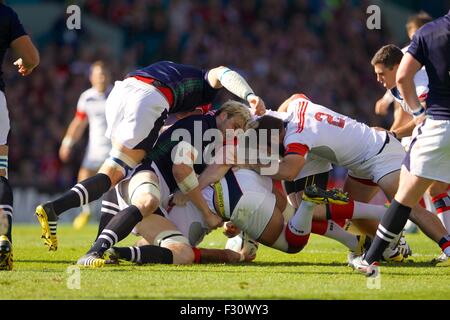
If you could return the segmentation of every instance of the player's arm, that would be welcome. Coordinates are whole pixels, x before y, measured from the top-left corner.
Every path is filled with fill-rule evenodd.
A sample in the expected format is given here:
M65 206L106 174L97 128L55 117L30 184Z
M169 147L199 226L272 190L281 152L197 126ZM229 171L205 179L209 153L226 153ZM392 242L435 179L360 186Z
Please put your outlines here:
M235 152L229 152L235 150L235 147L231 150L228 148L223 148L218 150L217 154L213 162L207 166L203 172L199 175L198 179L199 185L199 189L202 190L208 186L222 179L231 167L232 168L235 162ZM183 206L190 200L188 196L180 192L176 192L173 197L172 201L174 205Z
M253 90L246 81L240 74L235 71L223 66L219 66L208 71L208 81L212 87L218 89L224 87L230 92L242 99L247 101L251 107L256 109L256 115L263 115L265 111L265 105L263 101L259 96L255 95Z
M391 104L394 100L393 96L392 95L389 90L387 90L384 96L376 102L375 107L375 114L384 116L387 115L388 109Z
M236 252L232 250L226 249L214 249L198 248L201 252L201 263L234 263L247 262L252 261L255 257L255 255L252 256L242 250L241 252Z
M278 180L293 181L298 175L304 166L306 161L304 157L300 155L296 154L288 154L277 164L278 168L275 173L271 173L272 170L270 168L276 164L272 163L269 165L252 165L252 169L258 173L262 175L271 177L273 179Z
M88 125L88 121L87 116L78 114L73 118L63 139L61 145L59 152L60 159L64 162L68 160L71 151L74 144L78 142L81 138L84 132Z
M198 151L191 145L183 141L178 144L175 150L175 156L172 171L174 177L181 192L186 195L199 210L201 213L206 223L212 230L224 224L221 218L211 212L202 194L198 179L194 170L193 165L198 155Z
M18 72L23 76L27 76L38 66L40 62L40 58L39 53L28 35L24 35L16 39L11 42L10 46L16 55L19 57L14 63L18 68Z
M415 126L415 121L414 123L412 116L408 112L404 111L400 104L396 101L394 112L394 121L389 131L393 133L396 138L400 139L407 136L410 136Z
M424 115L425 110L420 101L417 95L414 81L414 77L417 72L421 69L422 65L419 61L417 61L408 51L402 59L397 72L396 79L397 87L405 101L410 108L413 112L414 118L418 118Z

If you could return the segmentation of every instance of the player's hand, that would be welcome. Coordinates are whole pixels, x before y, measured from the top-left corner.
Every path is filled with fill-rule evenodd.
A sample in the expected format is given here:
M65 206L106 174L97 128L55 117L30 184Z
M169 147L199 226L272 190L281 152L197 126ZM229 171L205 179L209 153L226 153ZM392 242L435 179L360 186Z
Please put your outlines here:
M381 98L376 102L375 109L375 114L376 114L380 116L386 116L388 113L389 108L390 104L385 99Z
M415 121L416 126L422 124L425 119L425 113L423 113L423 114L417 117L414 117L414 123Z
M242 258L241 259L241 263L242 261L246 262L250 262L253 261L256 257L256 253L250 254L247 250L243 248L240 252L239 252Z
M22 58L18 58L14 63L14 65L18 67L18 74L19 72L22 76L26 76L30 74L31 74L34 68L31 68L31 67L24 64Z
M62 145L59 150L59 157L62 162L67 162L69 160L71 152L71 149L66 146Z
M231 238L235 237L236 236L240 233L240 229L233 224L232 222L228 221L229 222L225 222L223 228L224 229L223 233L226 237Z
M213 230L214 230L222 226L223 225L223 221L221 217L217 216L217 215L210 211L208 215L205 218L205 222L210 229Z
M255 109L255 114L259 116L261 116L265 114L266 112L266 108L264 102L260 97L253 94L252 94L248 96L247 100L250 106L250 107Z
M186 206L186 203L190 200L188 196L184 194L180 191L176 191L173 195L172 199L171 200L171 204L178 206Z

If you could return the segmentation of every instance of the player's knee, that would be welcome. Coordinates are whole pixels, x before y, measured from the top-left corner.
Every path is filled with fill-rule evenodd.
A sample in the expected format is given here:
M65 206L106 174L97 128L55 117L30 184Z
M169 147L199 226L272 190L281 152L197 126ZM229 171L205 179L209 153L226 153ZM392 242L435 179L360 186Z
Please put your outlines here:
M302 251L305 246L306 245L296 246L289 245L287 252L287 253L292 254L298 253L298 252Z
M138 164L134 159L125 153L114 148L113 148L110 153L109 157L105 161L104 165L100 171L108 171L112 174L115 173L119 173L123 176L126 176L130 170L134 169Z
M440 182L435 182L431 184L427 191L427 192L432 198L444 193L446 193L448 188L448 184Z
M149 215L153 213L158 207L160 203L159 198L156 197L150 193L142 193L132 198L131 204L134 205L139 208L139 209L144 217Z
M146 216L152 213L157 209L160 204L160 193L158 184L154 182L149 181L145 181L134 187L133 187L128 190L129 195L130 203L138 207L143 215Z
M173 264L193 264L195 261L195 255L193 250L191 246L187 244L183 243L169 243L162 246L172 251L173 255Z

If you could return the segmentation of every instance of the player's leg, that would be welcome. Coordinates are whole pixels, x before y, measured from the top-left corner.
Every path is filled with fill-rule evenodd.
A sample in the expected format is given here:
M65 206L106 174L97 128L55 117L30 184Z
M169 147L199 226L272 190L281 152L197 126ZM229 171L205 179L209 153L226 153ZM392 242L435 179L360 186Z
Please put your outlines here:
M160 203L160 198L159 183L157 175L153 171L147 170L138 171L128 180L121 183L121 192L130 205L116 214L109 222L101 232L94 244L87 254L89 256L95 256L101 258L106 250L129 235L135 226L144 218L152 214L158 207Z
M145 217L141 222L136 225L136 233L142 236L143 240L139 241L136 246L126 247L113 247L107 252L110 254L109 259L113 260L124 260L140 264L154 263L169 264L181 264L192 263L194 260L194 253L186 238L177 230L175 225L165 218L159 215L152 214ZM166 246L170 243L172 245Z
M12 225L13 203L13 196L12 189L7 179L8 159L8 147L5 145L0 145L0 270L11 270L13 266L12 243Z
M450 199L448 193L448 184L446 183L436 181L428 188L427 192L430 197L431 203L438 217L448 232L450 233ZM448 260L446 253L442 253L433 260L435 262L444 262Z
M117 186L106 193L103 198L102 203L100 220L97 235L95 239L96 241L100 235L105 228L111 220L117 213L121 211L118 200L117 191Z
M353 200L365 203L369 203L373 198L379 190L379 186L370 181L359 179L349 176L348 177L345 182L344 187L344 192L347 192ZM354 219L350 222L363 234L369 235L374 238L378 226L379 220L367 219Z
M88 223L91 216L91 205L88 203L82 206L82 210L79 215L75 218L73 222L73 226L76 230L80 230L81 229ZM83 181L93 176L97 173L98 170L93 170L86 167L82 166L79 171L78 176L78 181Z
M10 128L8 112L5 98L3 92L0 91L0 270L11 270L13 266L12 241L12 226L13 204L13 192L8 180L8 151L7 140Z
M91 177L78 183L70 190L66 192L56 200L40 205L36 208L36 214L41 225L42 233L42 238L44 238L45 244L49 246L49 250L57 250L57 224L58 216L70 208L79 207L87 204L98 199L113 186L125 177L127 171L136 166L144 157L146 151L140 150L132 150L115 143L110 157L102 166L98 173Z
M349 249L351 256L359 256L369 248L371 242L370 238L365 235L356 235L346 231L341 227L345 224L345 220L338 221L328 220L313 220L312 228L311 232L315 234L321 235L337 241L341 243ZM349 257L349 263L351 262L352 258Z
M169 107L165 98L157 89L144 83L127 79L122 82L117 82L106 103L106 115L108 126L106 135L112 139L112 149L109 157L104 163L97 174L79 183L56 200L37 207L36 212L42 229L43 237L50 250L57 250L56 228L58 216L70 208L78 207L98 199L113 186L125 177L128 171L137 166L154 145L166 117Z
M448 184L446 183L434 181L427 191L431 198L435 211L437 215L448 232L450 232L450 198L448 194Z
M390 199L396 191L396 185L398 185L398 191L391 203L378 228L374 241L364 259L369 265L380 260L383 252L388 245L398 237L411 214L412 208L416 207L420 199L432 181L412 175L405 167L402 167L400 175L400 184L398 184L398 173L396 172L386 176L378 183Z
M393 239L400 233L409 217L422 229L426 235L438 243L446 255L450 255L450 237L438 218L417 205L424 192L431 184L434 179L450 182L450 170L448 162L441 160L450 158L450 134L448 121L440 121L428 119L418 128L416 136L412 142L402 168L398 185L398 175L392 174L380 180L380 185L388 197L395 195L390 207L383 218L379 226L376 237L365 259L367 265L378 261L380 257L380 251Z

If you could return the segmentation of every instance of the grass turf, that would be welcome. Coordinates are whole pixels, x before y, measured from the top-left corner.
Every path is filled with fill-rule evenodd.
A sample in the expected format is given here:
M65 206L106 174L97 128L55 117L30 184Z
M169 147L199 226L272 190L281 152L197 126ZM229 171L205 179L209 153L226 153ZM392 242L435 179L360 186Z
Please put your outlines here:
M69 289L67 285L73 279L67 269L82 255L86 252L96 233L96 227L91 225L78 233L67 225L58 227L59 247L58 252L48 252L40 239L40 230L37 226L15 225L13 237L14 241L14 270L10 272L0 272L0 299L450 299L450 268L443 267L437 268L430 265L429 261L439 253L437 246L422 234L408 235L407 239L414 251L413 262L392 265L383 265L381 269L381 288L368 290L366 278L346 267L346 249L340 244L322 237L313 236L305 250L297 254L290 255L260 246L256 260L252 263L241 265L223 265L219 264L182 266L166 265L156 265L140 266L124 263L119 266L110 266L100 269L81 269L80 280L80 289ZM227 239L217 230L206 237L203 243L204 247L222 247ZM126 245L132 244L137 238L130 236L122 242Z

